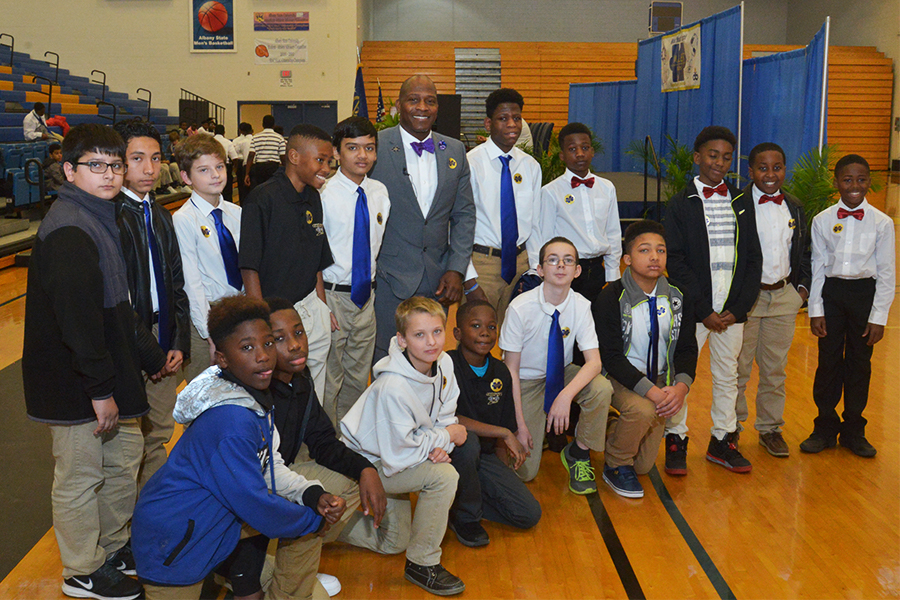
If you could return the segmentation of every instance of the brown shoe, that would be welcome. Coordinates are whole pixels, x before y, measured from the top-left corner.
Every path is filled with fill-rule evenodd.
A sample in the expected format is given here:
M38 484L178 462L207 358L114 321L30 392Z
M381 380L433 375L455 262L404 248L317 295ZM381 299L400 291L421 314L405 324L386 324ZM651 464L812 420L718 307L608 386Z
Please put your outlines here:
M781 432L775 431L765 433L759 433L759 442L767 451L771 455L777 457L788 457L790 454L789 448Z

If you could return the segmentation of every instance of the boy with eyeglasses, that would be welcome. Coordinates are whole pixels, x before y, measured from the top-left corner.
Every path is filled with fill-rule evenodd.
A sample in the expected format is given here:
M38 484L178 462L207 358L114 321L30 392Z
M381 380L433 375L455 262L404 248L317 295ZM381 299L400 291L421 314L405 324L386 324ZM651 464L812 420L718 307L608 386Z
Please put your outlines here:
M28 273L22 368L28 418L50 425L55 463L52 497L54 530L60 550L64 581L61 589L66 595L84 598L133 599L143 593L140 585L125 574L134 574L127 526L135 505L137 472L144 443L138 419L149 411L141 370L159 375L167 359L147 329L138 321L129 301L126 274L116 224L115 203L125 172L125 143L114 130L98 124L74 126L63 142L63 168L67 181L41 224L34 243Z
M569 489L575 494L587 494L597 491L593 469L590 465L590 450L604 451L607 419L613 387L601 374L602 366L590 301L571 289L572 282L581 272L577 249L567 238L554 237L540 249L537 271L544 281L540 286L516 297L510 304L500 335L500 348L505 351L505 362L511 373L517 425L517 438L531 453L517 472L524 481L532 480L539 470L544 434L552 431L559 435L568 429L572 401L579 404L581 412L574 440L559 453L569 476ZM586 359L583 366L571 364L576 340Z

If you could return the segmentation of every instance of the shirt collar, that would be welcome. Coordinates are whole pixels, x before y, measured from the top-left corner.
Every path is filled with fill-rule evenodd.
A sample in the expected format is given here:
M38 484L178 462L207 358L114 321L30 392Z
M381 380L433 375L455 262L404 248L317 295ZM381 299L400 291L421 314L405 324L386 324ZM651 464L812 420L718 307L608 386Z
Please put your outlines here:
M492 160L496 159L501 156L511 156L514 162L519 158L515 151L519 149L515 146L507 153L505 152L496 145L490 136L484 144L488 157Z
M133 200L139 203L142 203L146 201L150 202L150 196L149 192L142 198L135 193L131 190L124 186L120 189L124 194Z
M754 204L758 204L759 200L763 195L768 195L763 192L754 184L752 184L752 197L754 201ZM777 194L782 193L781 189L778 189L774 195L779 195Z
M333 182L339 184L356 194L357 188L362 187L364 191L367 191L368 182L369 180L368 176L365 176L361 184L357 184L351 180L350 180L339 168L329 183Z
M869 206L866 197L856 208L852 209L845 204L842 199L839 199L837 205L838 208L843 208L848 211L855 210L865 209Z
M572 292L570 288L564 301L558 305L554 305L544 299L544 288L545 284L541 283L538 294L539 304L542 311L546 314L552 316L554 312L558 310L561 314L566 309L572 297Z
M597 176L593 172L589 170L588 174L583 178L566 168L563 177L567 183L571 183L572 178L576 177L579 179L588 179ZM585 189L590 189L589 187Z
M425 140L420 140L416 138L411 134L405 130L402 126L398 126L400 133L402 142L405 150L411 150L411 142L424 142ZM433 131L431 131L425 139L433 136Z
M208 202L197 194L196 192L192 192L190 199L191 202L200 213L205 217L209 217L212 211L216 208L222 208L223 201L223 197L219 195L219 205L215 208Z

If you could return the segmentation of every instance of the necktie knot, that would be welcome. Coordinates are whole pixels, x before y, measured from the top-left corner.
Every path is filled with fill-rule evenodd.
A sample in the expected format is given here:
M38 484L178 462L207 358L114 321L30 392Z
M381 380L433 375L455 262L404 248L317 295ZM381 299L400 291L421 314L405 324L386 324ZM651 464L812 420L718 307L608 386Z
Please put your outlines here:
M761 205L767 202L773 202L780 206L783 202L785 194L781 193L776 195L768 195L764 194L760 197L759 204Z
M411 146L417 155L418 156L422 156L423 151L428 152L434 154L435 148L433 139L430 137L425 140L421 142L415 141L411 142Z
M705 186L703 189L703 195L707 200L715 194L723 196L727 196L728 190L727 186L723 181L719 186L713 187Z
M844 219L848 217L852 217L859 221L863 220L864 214L863 209L849 210L838 208L837 215L838 219Z
M594 177L590 177L582 179L577 177L578 176L573 176L571 180L571 186L573 189L579 187L580 185L584 185L589 188L593 187L595 179Z
M498 157L504 164L504 166L508 167L512 158L510 155L502 155Z

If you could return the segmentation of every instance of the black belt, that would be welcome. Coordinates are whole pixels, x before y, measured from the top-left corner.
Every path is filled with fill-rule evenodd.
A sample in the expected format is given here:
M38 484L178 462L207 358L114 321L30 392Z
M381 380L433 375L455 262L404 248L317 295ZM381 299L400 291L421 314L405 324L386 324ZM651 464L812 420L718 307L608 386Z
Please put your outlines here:
M760 289L766 291L771 291L781 289L787 284L787 279L783 279L773 284L766 284L760 283Z
M583 259L579 259L579 264L583 266L586 265L591 265L600 263L602 265L604 258L602 255L598 257Z
M346 285L336 284L328 282L324 282L324 289L332 291L343 292L351 293L351 285ZM371 284L371 289L376 290L377 286L377 282L373 281Z
M477 244L473 244L473 252L475 252L486 255L491 256L501 257L501 250L494 248ZM524 244L517 247L516 256L525 250L525 246Z

